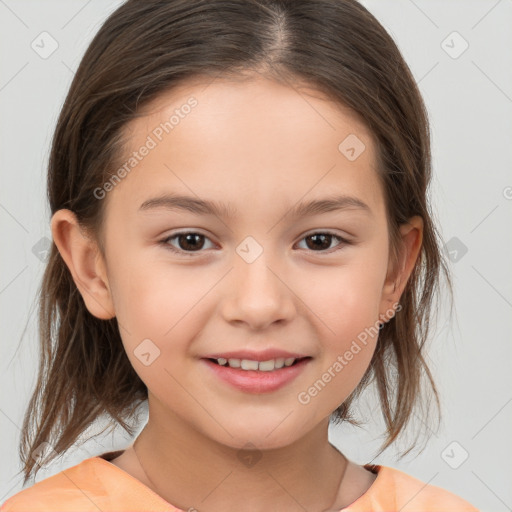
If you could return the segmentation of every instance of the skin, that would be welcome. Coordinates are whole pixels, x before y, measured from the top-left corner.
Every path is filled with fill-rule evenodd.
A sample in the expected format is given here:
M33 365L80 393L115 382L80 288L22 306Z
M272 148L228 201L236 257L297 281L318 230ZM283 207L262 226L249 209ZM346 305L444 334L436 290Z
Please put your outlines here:
M133 367L149 389L149 421L137 441L136 450L151 481L147 479L131 447L112 461L178 508L221 512L248 510L316 511L337 510L352 503L372 485L375 475L344 457L328 440L329 415L350 395L368 367L379 336L370 337L366 346L307 404L298 403L297 394L308 389L348 348L357 335L385 317L400 298L418 256L424 227L418 216L400 228L404 246L396 273L391 263L383 193L375 168L375 148L370 131L349 111L307 88L289 87L257 76L248 81L217 80L209 84L191 82L159 97L143 115L126 126L130 152L140 148L154 129L192 96L199 102L118 185L106 195L105 258L99 251L95 240L79 227L72 211L59 209L51 220L52 235L91 314L102 319L117 317L124 346ZM258 351L270 347L308 354L313 358L295 380L272 393L248 393L229 386L207 371L200 358L211 353L246 348ZM238 213L232 219L163 209L138 213L141 202L165 192L174 192L230 204ZM354 195L371 207L371 216L356 208L293 219L284 215L300 200L320 199L335 193ZM352 162L337 147L349 134L356 134L367 148ZM193 256L173 254L161 241L181 230L204 234L191 248L177 237L166 243ZM249 264L235 250L247 236L254 237L264 252ZM143 365L133 351L148 337L161 352L149 366ZM327 230L355 242L347 246L334 237L318 250L306 237ZM237 457L249 441L262 457L250 468Z

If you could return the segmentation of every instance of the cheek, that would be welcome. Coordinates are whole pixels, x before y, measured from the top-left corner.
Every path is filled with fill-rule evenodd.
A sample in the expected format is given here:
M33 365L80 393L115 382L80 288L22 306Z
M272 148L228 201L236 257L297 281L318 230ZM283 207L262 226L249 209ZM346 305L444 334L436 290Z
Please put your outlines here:
M133 351L145 339L149 339L160 349L163 359L168 359L167 353L171 347L174 353L184 351L204 320L206 302L205 297L219 278L213 274L200 279L191 269L176 266L172 268L161 263L138 265L132 264L116 268L115 284L113 291L116 316L120 325L120 331L127 351Z
M142 380L153 393L159 389L161 393L160 400L165 400L172 396L174 405L187 402L187 395L180 384L171 376L178 376L184 371L183 358L188 356L190 340L194 338L201 323L200 319L203 304L201 300L208 289L205 280L190 279L192 274L178 270L168 271L155 265L136 266L132 265L128 268L117 268L115 292L115 307L123 345L132 366Z
M130 325L140 331L144 326L155 335L161 335L172 326L173 317L185 307L189 297L194 295L194 281L185 282L182 274L178 271L172 271L160 262L131 258L125 258L116 266L113 278L114 285L112 289L117 318L126 323L129 329Z
M362 258L357 262L353 260L345 265L330 267L328 272L323 269L322 273L317 273L314 282L305 296L311 321L317 326L316 336L321 340L322 364L320 379L331 382L330 386L337 390L333 395L334 401L341 403L357 385L370 363L378 338L379 309L384 268L383 265L371 265L368 259Z
M384 271L383 266L373 265L366 259L362 258L357 261L353 260L346 264L325 268L318 272L309 274L303 285L305 302L310 309L323 322L326 336L337 343L359 334L362 330L375 324L378 319Z

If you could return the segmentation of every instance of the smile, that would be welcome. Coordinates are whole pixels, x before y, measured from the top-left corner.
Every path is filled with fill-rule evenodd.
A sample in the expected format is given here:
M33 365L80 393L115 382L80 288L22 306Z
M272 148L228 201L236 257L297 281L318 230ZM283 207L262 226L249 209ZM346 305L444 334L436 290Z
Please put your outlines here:
M217 378L233 387L245 392L252 393L266 393L278 390L293 381L302 372L312 359L310 356L303 358L290 358L286 359L280 358L263 361L258 361L245 359L207 358L201 360L213 374Z
M221 366L228 366L232 368L239 368L243 370L274 371L273 370L291 366L297 361L301 359L291 358L278 358L265 361L259 361L247 359L242 359L232 358L228 359L224 358L212 359L212 361L216 362Z

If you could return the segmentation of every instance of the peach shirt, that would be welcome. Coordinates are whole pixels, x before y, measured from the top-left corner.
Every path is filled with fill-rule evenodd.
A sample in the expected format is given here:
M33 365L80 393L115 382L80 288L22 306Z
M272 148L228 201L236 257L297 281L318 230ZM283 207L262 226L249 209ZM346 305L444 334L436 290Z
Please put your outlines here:
M42 480L20 491L5 501L0 508L0 512L51 512L62 511L71 512L110 511L185 512L168 503L161 497L128 473L107 461L117 452L111 452L98 456L89 458L74 466ZM352 504L342 510L346 512L389 512L393 511L410 512L479 512L476 508L460 497L446 490L423 482L399 470L387 466L375 465L364 465L365 468L378 474L370 488ZM200 504L195 505L200 510Z

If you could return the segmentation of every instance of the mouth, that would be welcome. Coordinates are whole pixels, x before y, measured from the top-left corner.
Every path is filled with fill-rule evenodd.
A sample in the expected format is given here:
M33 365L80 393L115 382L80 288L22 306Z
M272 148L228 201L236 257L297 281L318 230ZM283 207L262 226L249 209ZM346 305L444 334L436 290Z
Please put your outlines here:
M296 358L292 357L288 358L280 358L270 359L266 361L259 361L247 359L231 358L206 358L210 361L220 366L238 369L244 371L253 371L270 372L293 366L303 361L312 358L308 356L309 357L302 357Z
M205 358L201 359L212 373L223 382L243 392L261 394L276 391L290 383L303 371L313 358L309 357L291 358L278 358L265 361L259 361L244 359L228 358Z

